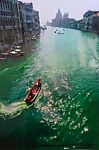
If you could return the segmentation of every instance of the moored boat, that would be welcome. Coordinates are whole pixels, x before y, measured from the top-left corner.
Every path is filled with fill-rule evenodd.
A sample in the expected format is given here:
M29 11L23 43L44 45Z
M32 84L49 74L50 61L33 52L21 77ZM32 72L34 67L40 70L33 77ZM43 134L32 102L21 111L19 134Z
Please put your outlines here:
M23 56L24 54L24 52L19 49L14 49L16 50L12 50L9 52L9 56L18 56L16 57L20 56Z
M20 45L14 45L13 44L12 49L22 49L22 46Z
M65 34L62 32L58 32L58 34Z
M2 57L0 57L0 60L6 60L6 58Z
M15 52L19 53L18 54L18 56L23 56L24 54L24 52L20 49L15 49Z
M9 56L9 53L7 52L5 52L0 54L3 56Z
M35 100L39 93L41 89L42 80L40 79L38 79L32 86L28 93L28 95L24 98L26 99L24 99L26 103L32 104Z

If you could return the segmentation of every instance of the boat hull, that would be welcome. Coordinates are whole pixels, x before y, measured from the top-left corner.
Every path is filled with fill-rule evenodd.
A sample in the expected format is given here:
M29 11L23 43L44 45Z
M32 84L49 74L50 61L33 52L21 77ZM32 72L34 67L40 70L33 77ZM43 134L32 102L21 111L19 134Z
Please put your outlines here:
M28 94L25 98L25 102L31 104L35 101L41 89L42 80L40 79L38 79L32 86L28 93Z

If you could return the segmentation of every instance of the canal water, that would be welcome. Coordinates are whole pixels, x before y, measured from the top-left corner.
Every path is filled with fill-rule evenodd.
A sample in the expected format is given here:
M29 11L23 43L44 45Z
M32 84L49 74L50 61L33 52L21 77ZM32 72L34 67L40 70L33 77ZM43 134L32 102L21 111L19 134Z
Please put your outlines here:
M70 29L65 29L64 34L58 34L53 32L57 29L49 27L47 31L41 33L40 39L36 41L29 41L24 47L25 55L24 57L8 59L4 62L0 62L0 148L32 148L35 146L45 146L45 149L49 148L50 150L54 150L55 146L60 146L59 150L60 149L73 149L84 148L91 149L99 147L99 104L99 36L92 33L81 32L81 31ZM29 106L24 102L24 98L27 94L26 89L32 85L38 78L42 78L42 89L34 104Z

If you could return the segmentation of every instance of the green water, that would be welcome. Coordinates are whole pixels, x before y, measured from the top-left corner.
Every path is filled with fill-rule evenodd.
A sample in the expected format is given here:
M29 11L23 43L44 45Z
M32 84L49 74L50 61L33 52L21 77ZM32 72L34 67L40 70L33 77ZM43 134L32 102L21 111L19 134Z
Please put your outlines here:
M86 33L71 29L65 29L65 33L61 35L54 33L55 28L49 27L45 33L41 33L41 36L39 40L34 42L30 41L25 45L24 50L26 51L26 55L23 57L11 59L8 59L4 62L0 62L0 147L3 148L32 148L35 146L52 146L50 147L44 147L40 149L48 149L54 150L58 145L62 149L74 148L76 149L81 148L94 149L99 147L99 114L98 110L99 106L99 36L91 33ZM42 89L34 104L29 106L23 101L26 94L26 89L39 78L42 78L43 82L42 85Z

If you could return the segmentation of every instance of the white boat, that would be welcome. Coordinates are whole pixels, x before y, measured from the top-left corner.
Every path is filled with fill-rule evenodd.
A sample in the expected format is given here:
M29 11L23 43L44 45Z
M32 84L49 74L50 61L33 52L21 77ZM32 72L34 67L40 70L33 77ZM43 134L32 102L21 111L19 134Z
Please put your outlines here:
M15 51L10 51L10 54L17 54L17 52Z
M10 54L6 52L1 54L4 56L8 56Z
M17 49L19 48L15 49L16 52L21 52L21 49Z
M20 46L16 46L17 49L20 49L22 47Z
M65 34L62 32L58 32L58 34Z
M6 58L1 57L0 60L6 60Z

